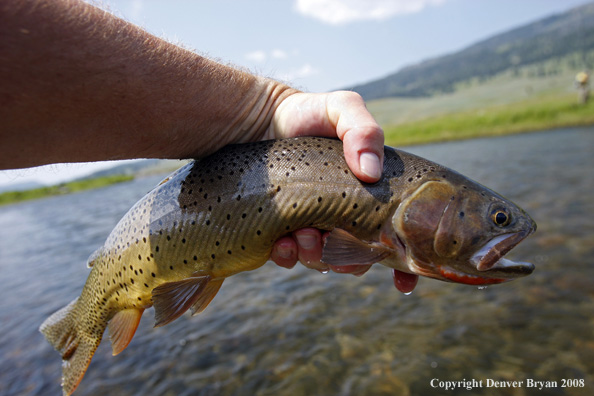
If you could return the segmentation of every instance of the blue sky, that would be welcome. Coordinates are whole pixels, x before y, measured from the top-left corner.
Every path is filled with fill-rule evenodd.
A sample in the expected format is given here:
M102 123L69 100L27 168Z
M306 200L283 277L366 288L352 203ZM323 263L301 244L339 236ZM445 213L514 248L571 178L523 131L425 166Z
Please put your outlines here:
M456 51L490 36L585 3L590 0L309 0L173 0L102 0L102 6L117 15L139 25L154 34L221 62L243 68L258 74L282 80L300 89L312 92L321 92L350 86L385 76L405 66L433 57ZM90 165L58 165L14 172L0 171L0 185L34 180L47 184L51 184L82 175L111 164L102 163Z

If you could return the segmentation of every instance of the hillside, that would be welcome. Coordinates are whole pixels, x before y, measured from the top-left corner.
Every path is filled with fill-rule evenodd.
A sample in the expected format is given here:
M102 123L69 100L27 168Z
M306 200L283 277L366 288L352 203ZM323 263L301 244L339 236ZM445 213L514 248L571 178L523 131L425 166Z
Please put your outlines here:
M405 68L384 78L350 88L359 93L367 100L392 97L426 97L436 94L453 92L458 84L470 80L482 81L505 71L517 72L523 67L562 58L571 58L573 69L594 68L594 2L573 9L567 12L549 17L512 30L480 42L458 52L428 60ZM551 70L540 69L536 72L545 74Z

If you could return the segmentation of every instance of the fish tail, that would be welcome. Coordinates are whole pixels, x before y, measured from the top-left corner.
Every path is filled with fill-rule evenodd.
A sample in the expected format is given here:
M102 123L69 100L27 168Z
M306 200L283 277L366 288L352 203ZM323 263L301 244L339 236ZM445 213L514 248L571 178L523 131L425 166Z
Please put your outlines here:
M78 298L68 305L56 312L43 322L39 329L49 342L62 356L63 362L62 366L63 370L62 381L63 394L68 395L72 394L79 384L84 375L91 360L101 340L102 331L94 334L88 334L81 332L77 324L77 320L79 315L77 310Z

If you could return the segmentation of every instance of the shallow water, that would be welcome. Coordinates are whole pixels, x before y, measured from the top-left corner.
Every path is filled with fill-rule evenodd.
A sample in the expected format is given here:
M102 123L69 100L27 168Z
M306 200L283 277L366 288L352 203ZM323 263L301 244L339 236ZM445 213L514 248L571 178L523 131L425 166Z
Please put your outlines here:
M229 278L206 311L197 317L185 316L164 327L152 329L153 310L147 310L133 341L124 352L113 358L108 341L101 345L75 395L442 395L590 395L594 389L594 135L594 128L582 128L407 148L407 150L453 168L515 201L534 217L539 230L510 253L512 259L534 262L537 270L529 277L484 289L423 279L410 297L398 293L392 284L390 270L379 265L361 278L330 273L324 275L299 266L290 271L268 264L258 270ZM107 188L0 208L0 395L60 395L60 358L37 330L43 319L78 296L87 276L86 259L102 243L126 210L160 180L152 177ZM433 378L443 381L482 380L483 388L448 391L430 386ZM524 380L522 388L487 387L487 380ZM541 390L527 387L527 380L556 381L558 386ZM562 379L583 379L585 387L562 388Z

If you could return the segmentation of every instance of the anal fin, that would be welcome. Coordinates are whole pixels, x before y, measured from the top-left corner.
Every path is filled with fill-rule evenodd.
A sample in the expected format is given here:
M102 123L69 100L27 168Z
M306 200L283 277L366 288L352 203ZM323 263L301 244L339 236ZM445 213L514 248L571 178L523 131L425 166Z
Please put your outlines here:
M173 321L183 314L191 307L193 307L193 312L197 313L203 310L212 299L220 287L222 280L214 280L208 276L194 276L178 281L165 283L153 289L152 294L153 303L155 310L155 327L159 327L167 324ZM208 286L212 281L215 285Z
M225 278L221 278L217 279L214 279L208 282L207 284L201 292L197 300L191 307L192 316L196 315L204 311L204 310L209 304L218 292Z
M363 241L346 231L339 228L334 228L327 237L325 241L322 253L322 262L336 266L355 265L355 264L364 265L371 265L379 262L393 254L388 248L380 245L371 244Z
M130 308L118 312L108 323L108 329L112 345L112 354L115 356L124 350L128 345L133 337L141 319L144 309Z

